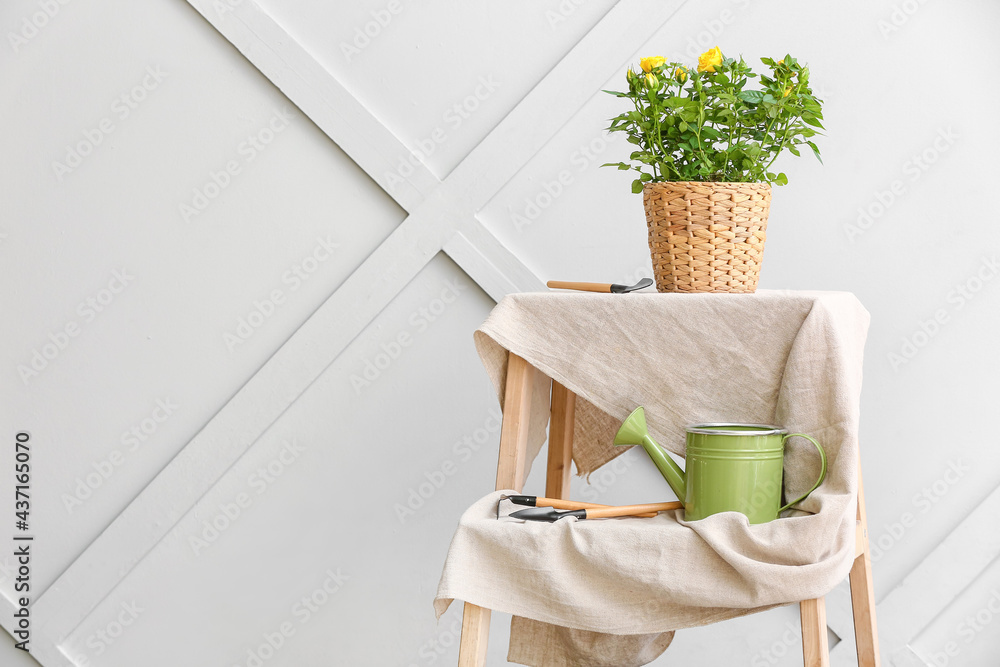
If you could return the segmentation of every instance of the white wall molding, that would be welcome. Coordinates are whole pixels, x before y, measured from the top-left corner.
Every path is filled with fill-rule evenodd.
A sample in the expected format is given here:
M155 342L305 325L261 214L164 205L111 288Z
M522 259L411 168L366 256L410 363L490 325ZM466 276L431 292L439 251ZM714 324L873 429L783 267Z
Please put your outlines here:
M45 667L75 667L60 645L230 469L439 252L445 252L495 301L512 292L542 289L542 281L482 223L476 215L536 157L593 95L686 1L623 0L609 11L445 178L439 178L420 160L407 160L414 169L404 177L396 171L400 160L412 156L406 141L368 109L364 100L328 71L255 1L243 0L219 14L214 0L187 1L407 212L408 216L324 303L285 342L47 591L35 602L32 653ZM887 665L930 665L913 646L940 613L967 591L1000 555L1000 535L982 528L1000 521L1000 487L987 496L914 570L878 603L879 636ZM855 665L851 604L846 585L827 596L829 627L843 640L831 650L831 665ZM1 622L8 630L14 608L10 600L0 595ZM800 655L790 651L778 664L801 665Z
M876 605L880 640L885 648L884 655L894 665L931 665L910 647L942 611L971 586L1000 555L1000 533L988 527L1000 525L1000 486L976 507L894 588ZM853 631L849 641L844 641L831 651L831 664L836 666L852 664L853 657L849 648L853 646Z
M648 0L625 0L614 7L444 180L439 180L422 164L405 179L405 187L391 187L386 178L401 157L410 155L405 145L254 2L243 2L219 17L208 0L188 0L221 33L405 209L410 215L288 340L35 603L33 654L45 667L72 667L74 663L59 649L62 642L260 437L438 252L444 250L495 300L510 292L542 289L543 282L482 225L475 215L574 116L599 86L633 56L633 45L645 43L686 0L659 3ZM569 94L563 83L567 75L577 82Z

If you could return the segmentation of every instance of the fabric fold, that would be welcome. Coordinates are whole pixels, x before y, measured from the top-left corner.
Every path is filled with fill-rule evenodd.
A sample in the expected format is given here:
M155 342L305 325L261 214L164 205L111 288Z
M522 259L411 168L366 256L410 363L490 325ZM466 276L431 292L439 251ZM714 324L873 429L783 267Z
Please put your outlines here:
M611 444L619 423L638 405L644 406L652 435L664 447L683 456L686 424L721 421L771 423L818 438L829 456L827 480L788 517L751 527L743 515L729 512L686 523L681 510L652 518L593 521L562 520L554 524L499 522L495 519L496 492L479 500L463 515L450 548L435 601L438 615L456 598L521 617L512 629L511 654L535 661L522 664L553 665L591 644L596 654L625 656L612 650L613 639L570 632L624 635L618 646L643 656L670 643L665 633L826 594L845 577L853 561L861 366L869 315L854 296L845 292L761 292L751 295L689 294L518 294L503 298L475 335L476 346L502 402L508 351L515 353L578 395L573 456L579 474L591 473L626 450ZM805 493L819 474L819 459L809 441L792 437L785 447L785 493L789 499ZM544 441L549 397L543 385L533 395L529 434L529 465ZM665 482L661 488L636 489L635 503L671 499Z

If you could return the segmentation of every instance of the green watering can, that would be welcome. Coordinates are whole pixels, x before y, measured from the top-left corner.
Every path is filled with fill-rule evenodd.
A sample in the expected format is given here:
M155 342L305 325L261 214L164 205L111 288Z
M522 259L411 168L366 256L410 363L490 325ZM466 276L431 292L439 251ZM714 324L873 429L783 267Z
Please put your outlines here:
M614 445L642 445L685 508L685 521L695 521L720 512L737 511L747 516L751 524L765 523L776 519L780 512L803 500L822 483L826 475L827 465L825 452L816 440L805 434L789 434L786 429L768 425L721 423L691 425L687 428L686 472L682 470L649 435L643 408L639 406L623 423L614 440ZM805 437L818 449L821 459L821 471L818 480L806 494L781 507L784 443L794 436Z

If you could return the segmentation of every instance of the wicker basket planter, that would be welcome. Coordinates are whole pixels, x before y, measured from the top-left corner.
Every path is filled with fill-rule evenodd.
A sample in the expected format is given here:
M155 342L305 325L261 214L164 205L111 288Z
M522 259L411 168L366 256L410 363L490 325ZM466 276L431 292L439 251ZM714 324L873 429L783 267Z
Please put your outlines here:
M771 195L771 185L762 183L724 182L657 182L644 184L643 199L648 227L650 249L656 286L659 292L710 292L753 293L757 287L765 239L765 233Z

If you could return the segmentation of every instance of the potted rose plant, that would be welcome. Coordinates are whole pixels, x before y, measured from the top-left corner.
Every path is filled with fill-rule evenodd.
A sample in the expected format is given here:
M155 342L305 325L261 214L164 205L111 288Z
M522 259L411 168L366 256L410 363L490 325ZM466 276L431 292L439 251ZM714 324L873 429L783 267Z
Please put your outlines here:
M757 75L743 59L726 58L717 46L701 55L696 69L658 57L641 58L640 71L627 70L628 92L606 91L631 102L633 107L610 120L609 132L624 132L635 147L629 161L605 165L638 172L631 191L643 194L654 273L659 292L754 292L757 286L772 186L787 184L786 174L771 171L776 158L787 150L798 157L800 146L808 146L818 159L821 153L811 138L822 130L822 101L814 96L809 84L809 69L788 55L779 60L761 58L768 72ZM757 78L760 86L749 86Z

